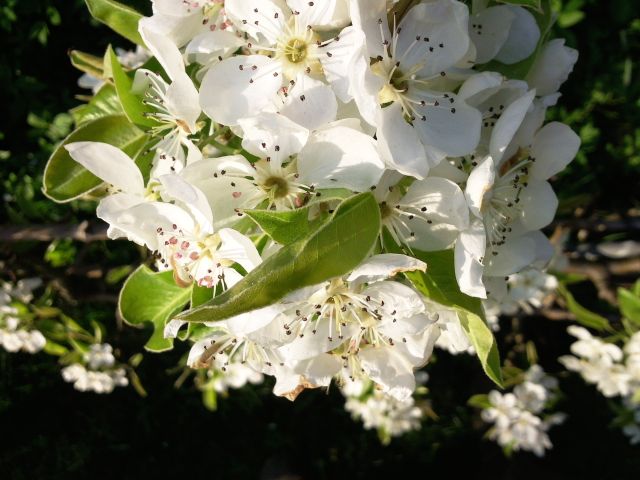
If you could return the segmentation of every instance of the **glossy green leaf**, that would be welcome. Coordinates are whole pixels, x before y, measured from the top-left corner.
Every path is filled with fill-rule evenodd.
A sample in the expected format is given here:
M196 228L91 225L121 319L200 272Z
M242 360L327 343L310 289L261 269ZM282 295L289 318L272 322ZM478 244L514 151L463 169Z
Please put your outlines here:
M287 211L261 210L244 210L243 213L253 220L272 240L283 245L288 245L308 235L327 219L328 208L323 208L325 202L329 202L346 199L353 193L345 189L326 189L316 193L305 207ZM311 221L312 208L320 209L315 218Z
M103 62L101 58L78 50L71 50L69 54L72 65L79 70L92 76L98 78L103 78Z
M484 394L476 394L469 398L467 402L468 405L474 407L482 409L486 409L492 406L489 400L488 395Z
M484 318L484 313L480 299L468 296L460 291L455 275L454 258L453 250L449 250L434 252L422 252L413 250L413 256L427 263L427 272L409 272L405 274L419 291L432 300L443 305L454 308L458 315L461 325L469 337L485 372L497 385L502 386L501 362L495 338Z
M618 300L621 312L623 316L638 326L640 326L640 296L639 296L628 290L623 288L618 288Z
M123 115L108 115L82 125L82 126L70 134L54 152L45 167L43 192L51 199L58 202L66 202L76 199L101 185L102 181L71 158L64 146L70 143L82 141L92 141L108 143L119 148L133 158L147 142L147 136Z
M292 291L309 286L346 274L366 259L376 243L380 229L380 217L378 205L372 194L362 193L343 201L337 208L328 222L306 237L281 249L248 274L242 281L204 305L179 315L179 319L194 322L217 321L273 304Z
M142 18L142 14L128 6L114 0L85 0L88 8L91 14L94 18L110 27L112 30L136 44L144 46L144 43L138 31L138 21Z
M114 86L109 84L104 84L100 89L87 104L81 105L75 108L70 111L77 128L90 122L109 115L120 115L124 113Z
M125 282L119 296L118 307L119 312L124 321L130 325L139 326L150 322L153 326L153 334L145 346L148 351L159 352L171 349L173 345L173 339L165 339L163 335L165 325L167 321L182 310L191 300L192 288L180 288L174 281L172 272L165 272L157 273L142 264Z
M138 126L147 127L153 127L159 125L156 121L145 115L151 111L143 102L141 97L136 95L132 92L133 80L124 70L111 46L109 46L106 55L106 61L110 67L110 73L114 81L116 91L125 114L130 121Z
M612 331L611 327L608 320L602 316L589 310L578 303L566 286L561 283L558 287L558 293L564 298L568 310L575 315L577 322L585 326L600 331Z

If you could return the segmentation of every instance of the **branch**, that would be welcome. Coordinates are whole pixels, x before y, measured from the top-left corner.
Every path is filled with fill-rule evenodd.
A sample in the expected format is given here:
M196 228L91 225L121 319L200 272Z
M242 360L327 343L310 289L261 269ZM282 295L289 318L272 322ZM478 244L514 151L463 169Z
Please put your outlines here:
M0 225L0 242L10 242L33 241L49 242L58 239L69 239L87 243L97 241L107 240L107 225L102 222L92 222L84 221L77 225L58 225L54 224L46 225L17 226L13 225Z

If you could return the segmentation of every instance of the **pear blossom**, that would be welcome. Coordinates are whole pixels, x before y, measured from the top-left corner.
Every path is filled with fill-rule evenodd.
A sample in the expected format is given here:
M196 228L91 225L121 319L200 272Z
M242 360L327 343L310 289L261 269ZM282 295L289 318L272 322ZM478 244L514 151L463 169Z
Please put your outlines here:
M514 388L513 392L503 393L493 390L487 396L488 407L482 410L481 416L484 421L493 425L488 434L489 438L495 440L502 447L516 451L521 450L530 451L539 456L544 456L546 450L552 449L552 445L547 432L552 426L560 424L567 418L563 413L545 414L546 406L558 396L558 382L552 377L544 373L539 366L534 365L524 374L525 380Z
M315 108L309 111L309 115L323 115L323 111L334 112L337 108L336 98L329 86L318 82L322 77L323 70L321 60L325 56L335 57L334 62L342 55L350 56L349 43L345 46L345 39L338 37L322 42L316 28L325 28L334 22L335 1L319 2L277 2L270 0L226 0L225 5L226 13L238 29L250 37L246 47L252 54L227 59L212 67L206 74L202 82L200 98L203 109L209 117L226 125L237 125L240 119L265 110L273 111L279 95L296 100L301 104L309 102L323 108Z
M415 5L392 30L387 24L385 0L371 2L357 1L352 4L353 24L366 33L366 45L360 58L353 61L352 68L344 74L349 78L350 90L363 118L369 123L377 127L377 135L389 166L401 173L421 179L446 156L461 156L471 153L478 144L481 119L478 111L459 101L451 91L440 91L439 80L465 56L469 48L469 38L466 30L468 11L464 4L451 0L442 0Z

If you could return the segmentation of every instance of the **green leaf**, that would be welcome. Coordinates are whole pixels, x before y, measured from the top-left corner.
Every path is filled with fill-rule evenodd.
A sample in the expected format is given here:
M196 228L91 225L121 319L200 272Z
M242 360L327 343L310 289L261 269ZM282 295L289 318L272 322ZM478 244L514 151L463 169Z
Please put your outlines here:
M503 382L500 358L495 338L484 318L484 313L480 299L468 296L460 291L455 275L454 256L453 250L449 250L434 252L422 252L413 250L413 256L427 263L427 272L409 272L405 274L419 291L432 300L443 305L454 308L458 315L461 325L469 337L485 372L497 385L502 386Z
M207 410L212 411L212 412L217 410L217 395L216 391L212 388L207 388L202 391L202 398L203 404Z
M70 111L73 119L77 127L106 116L111 115L119 115L124 113L114 86L105 83L96 94L91 99L87 104L76 107Z
M131 8L114 0L85 0L88 8L92 16L97 20L105 24L117 33L131 41L144 47L144 43L138 31L138 21L142 18L142 14Z
M309 208L301 208L296 210L284 211L258 210L246 210L242 212L253 220L272 240L283 245L288 245L303 237L307 236L314 228L313 224L309 221Z
M204 305L179 315L179 319L194 322L217 321L273 304L290 292L346 274L366 259L376 243L380 229L380 216L377 202L371 193L362 193L345 200L338 206L330 220L308 236L284 247L265 261L234 286Z
M45 346L44 345L43 351L49 355L56 356L61 356L65 355L70 351L66 347L60 344L51 341L51 340L47 339Z
M130 121L139 126L151 128L158 125L158 122L146 116L151 110L143 103L142 98L132 93L133 80L124 70L111 46L109 46L106 55L106 61L109 65L119 99L125 114Z
M71 50L69 54L72 65L79 70L92 76L98 78L103 78L103 60L99 57L77 50Z
M579 324L601 331L612 331L611 327L608 320L602 316L587 309L578 303L566 286L561 283L558 286L558 292L565 300L569 311L574 314Z
M118 304L118 310L125 323L136 326L151 322L153 326L153 334L145 346L147 350L155 352L167 351L173 347L173 339L165 339L163 335L165 325L167 321L183 309L190 302L192 289L179 287L174 281L172 272L155 273L143 264L126 280L120 293Z
M623 316L638 326L640 326L640 296L639 296L628 290L623 288L618 288L618 300L621 312Z
M500 3L513 5L531 8L539 12L543 12L542 7L542 0L495 0Z
M468 405L474 407L478 408L483 409L491 408L491 404L488 398L488 395L484 394L476 394L469 398L467 402Z
M64 145L75 142L84 141L104 142L118 147L133 158L143 147L148 137L139 129L128 121L124 115L108 115L84 124L69 135L55 151L50 158L45 168L43 190L46 196L57 202L66 202L76 199L101 185L102 181L71 158Z
M301 238L305 237L318 228L319 224L324 222L327 218L322 212L322 208L320 208L320 216L312 221L309 220L312 206L319 206L316 204L345 199L352 195L351 191L344 189L329 189L319 191L316 195L311 198L308 205L294 210L284 211L262 210L258 209L252 210L244 210L243 213L253 220L272 240L283 245L288 245Z

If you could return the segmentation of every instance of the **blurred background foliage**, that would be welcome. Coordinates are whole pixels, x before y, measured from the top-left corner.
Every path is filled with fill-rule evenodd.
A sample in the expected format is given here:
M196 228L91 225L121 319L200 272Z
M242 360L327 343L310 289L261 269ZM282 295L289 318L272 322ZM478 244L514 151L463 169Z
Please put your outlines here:
M13 480L40 478L129 478L207 475L213 478L279 478L276 473L286 471L305 479L380 478L395 475L403 478L416 468L426 476L435 473L461 478L467 471L497 479L560 478L638 479L640 456L611 424L606 401L577 377L563 379L563 391L574 400L558 407L570 415L567 423L551 431L555 448L542 461L527 453L505 459L498 446L484 440L474 411L465 405L470 395L490 389L475 360L441 354L430 368L429 397L437 417L426 422L422 430L381 446L374 432L365 431L345 413L339 392L307 392L294 404L268 394L270 384L238 391L219 403L219 410L212 414L203 407L198 393L188 382L179 390L171 386L181 372L171 370L185 350L178 349L170 355L146 356L138 372L150 395L142 399L130 388L105 396L78 393L60 379L59 368L51 357L0 354L0 478ZM128 48L126 42L91 19L82 0L0 0L0 190L3 200L0 210L0 225L73 224L94 218L94 204L85 201L57 206L41 194L42 170L54 146L70 131L72 120L66 111L79 103L75 96L87 93L76 86L79 73L69 65L67 51L77 48L100 56L108 44ZM623 218L639 214L640 187L640 3L629 0L553 0L559 14L554 33L580 52L580 59L551 118L568 123L581 137L584 145L575 162L557 179L556 188L561 198L561 218ZM138 248L124 242L81 243L63 240L50 243L25 242L0 245L3 279L36 275L53 282L66 311L85 326L95 319L109 326L109 341L119 347L122 359L140 350L147 333L119 326L113 318L114 302L122 280L140 259ZM541 363L551 373L559 368L555 359L569 349L564 323L535 320L516 328L537 344ZM638 232L627 231L595 238L599 240L637 239ZM587 286L579 293L586 303L594 302L594 289ZM148 13L149 1L126 2ZM512 337L500 334L501 344L509 347Z

